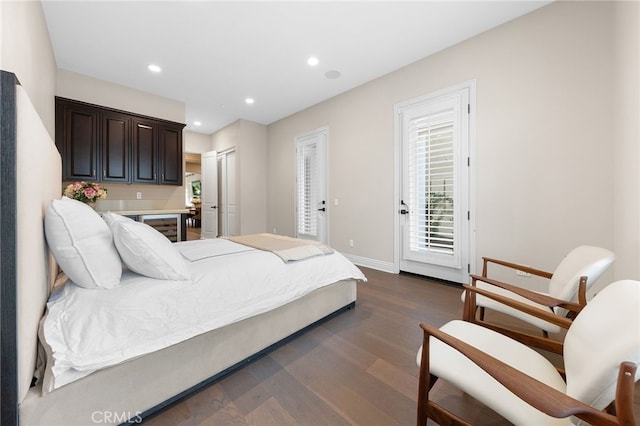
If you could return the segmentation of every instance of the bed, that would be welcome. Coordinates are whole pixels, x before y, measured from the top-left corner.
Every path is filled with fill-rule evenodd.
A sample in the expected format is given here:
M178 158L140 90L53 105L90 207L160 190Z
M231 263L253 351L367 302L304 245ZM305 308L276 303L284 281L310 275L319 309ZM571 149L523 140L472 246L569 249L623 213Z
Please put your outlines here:
M65 350L51 348L46 324L52 311L62 312L62 317L75 315L75 323L90 322L87 311L75 314L67 301L77 298L97 311L110 304L121 307L109 319L113 326L119 318L128 331L125 313L142 302L134 298L131 288L140 286L147 298L173 300L181 313L194 299L178 300L178 295L195 292L209 269L218 271L209 302L196 310L219 312L215 302L221 291L218 287L232 271L231 265L240 258L256 257L259 268L243 268L247 286L230 290L244 295L257 293L262 285L255 280L257 275L276 277L275 281L283 282L282 270L291 267L311 271L309 265L318 262L323 269L339 269L324 263L332 257L341 257L340 253L327 253L299 261L287 262L273 253L229 241L189 242L174 246L193 274L189 279L158 279L150 284L135 269L124 268L118 285L111 289L87 289L66 281L52 292L52 286L58 274L56 261L51 255L43 227L45 212L60 195L61 161L54 144L14 75L3 71L0 82L2 93L2 134L0 180L2 202L0 236L2 253L0 299L2 330L0 349L2 353L0 397L2 401L1 424L51 425L139 423L143 418L204 387L320 321L355 306L356 282L365 278L355 267L348 273L302 289L288 281L295 294L283 298L263 296L244 305L238 302L222 321L185 316L202 327L179 336L172 331L146 332L132 338L116 356L106 356L97 361L86 359L52 379L52 352L60 356L58 366L67 366L66 360L83 356L64 356ZM103 339L93 339L98 346L92 348L95 353L103 353ZM154 341L144 349L135 348L140 340ZM157 320L167 327L173 324L173 318ZM277 272L267 273L267 264L275 265ZM171 293L157 296L162 287L168 288ZM245 310L246 305L257 305L257 310ZM32 386L34 374L39 377L37 385ZM38 331L45 342L39 345Z

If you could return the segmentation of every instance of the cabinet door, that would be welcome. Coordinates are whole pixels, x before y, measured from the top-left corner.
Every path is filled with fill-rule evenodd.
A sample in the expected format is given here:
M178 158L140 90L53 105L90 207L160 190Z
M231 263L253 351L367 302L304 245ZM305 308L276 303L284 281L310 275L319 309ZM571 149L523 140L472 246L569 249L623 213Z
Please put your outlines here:
M98 176L98 112L93 109L79 105L72 105L61 102L58 106L57 116L58 114L57 125L63 129L62 143L63 165L63 180L96 180Z
M101 167L102 171L101 180L105 181L120 182L125 183L130 182L130 171L129 173L131 143L130 142L130 120L126 115L110 112L103 112L101 116L102 130L102 137L101 141L102 149L102 154Z
M158 179L156 166L157 162L157 133L158 129L157 124L147 120L137 119L133 119L133 133L132 148L133 146L132 182L137 183L157 183Z
M158 183L168 185L183 185L184 180L183 167L182 128L168 125L160 125L159 136L159 163L160 179Z

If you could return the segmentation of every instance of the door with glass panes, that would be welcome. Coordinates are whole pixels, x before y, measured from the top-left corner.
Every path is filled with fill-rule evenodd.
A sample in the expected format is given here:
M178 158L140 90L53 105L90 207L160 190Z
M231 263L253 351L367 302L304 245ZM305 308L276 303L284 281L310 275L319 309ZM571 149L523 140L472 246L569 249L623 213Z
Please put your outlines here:
M323 128L295 138L296 152L296 198L295 202L296 210L296 237L328 243L328 214L327 191L327 169L326 154L328 138L328 128Z
M469 85L443 91L401 104L396 105L397 118L396 125L401 154L400 196L398 209L399 251L399 270L460 283L467 283L470 271L470 213L469 206L470 192L469 121L471 106Z

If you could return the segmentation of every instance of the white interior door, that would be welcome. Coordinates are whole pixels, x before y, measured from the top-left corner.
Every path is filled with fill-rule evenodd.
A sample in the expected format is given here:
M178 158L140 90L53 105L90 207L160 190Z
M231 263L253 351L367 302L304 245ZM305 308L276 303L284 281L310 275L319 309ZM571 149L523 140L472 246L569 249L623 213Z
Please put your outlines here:
M236 152L233 150L218 154L218 186L219 190L218 194L219 216L219 234L222 236L229 236L238 235L238 208L236 200Z
M296 137L296 184L295 199L296 213L296 237L328 243L328 222L327 181L327 158L328 128L323 128L310 133Z
M401 152L401 169L398 216L399 226L399 270L461 283L467 282L470 270L470 255L471 247L469 161L470 143L469 120L471 107L470 100L470 87L465 86L451 89L397 106L396 128Z
M201 238L218 238L218 190L217 155L217 151L211 151L201 154L201 170L202 174L201 205Z

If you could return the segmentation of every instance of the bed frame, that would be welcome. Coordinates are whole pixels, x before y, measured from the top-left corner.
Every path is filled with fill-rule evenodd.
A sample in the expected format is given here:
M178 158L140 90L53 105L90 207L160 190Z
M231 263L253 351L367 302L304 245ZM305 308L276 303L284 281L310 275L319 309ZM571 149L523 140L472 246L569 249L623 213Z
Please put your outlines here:
M243 366L315 324L355 305L357 283L353 280L342 281L317 290L302 298L271 311L195 337L181 343L97 372L43 396L38 386L30 387L38 353L37 332L55 274L55 262L50 256L44 236L43 219L46 206L61 193L61 160L55 145L14 74L0 70L0 247L2 254L0 262L0 398L1 402L0 425L68 425L140 423L143 419Z

